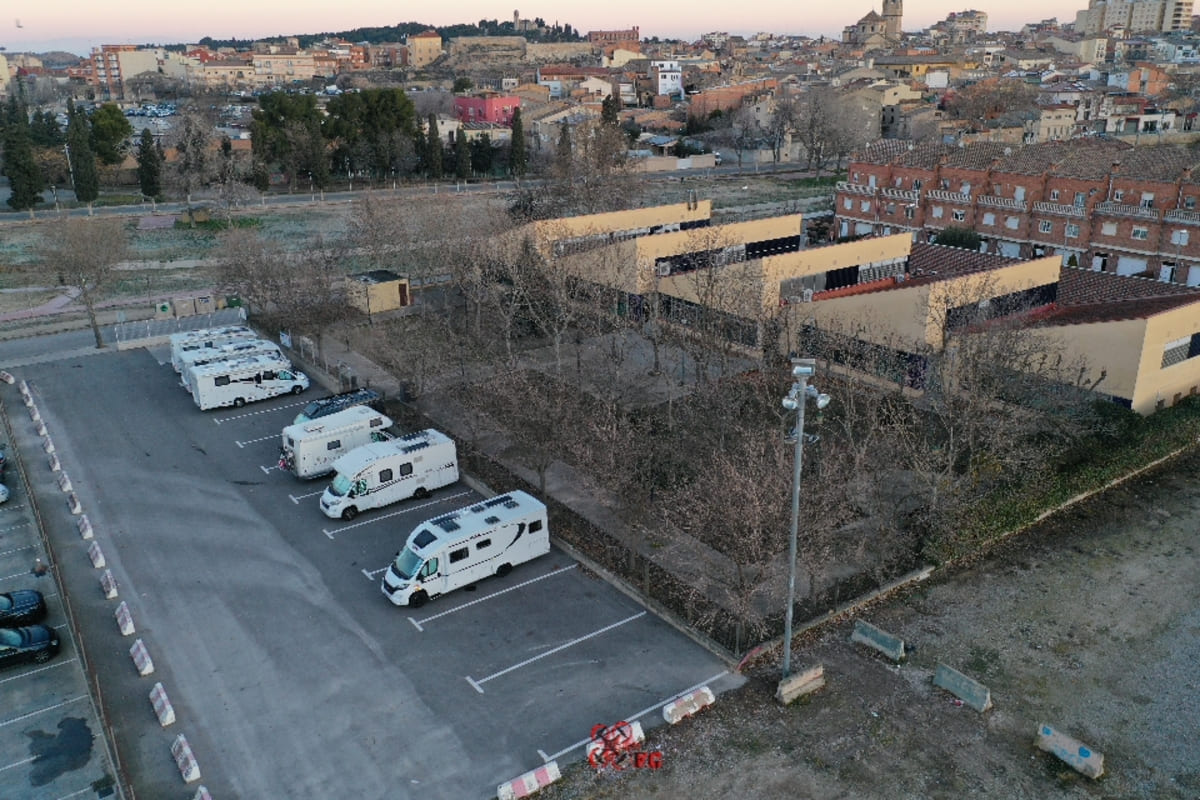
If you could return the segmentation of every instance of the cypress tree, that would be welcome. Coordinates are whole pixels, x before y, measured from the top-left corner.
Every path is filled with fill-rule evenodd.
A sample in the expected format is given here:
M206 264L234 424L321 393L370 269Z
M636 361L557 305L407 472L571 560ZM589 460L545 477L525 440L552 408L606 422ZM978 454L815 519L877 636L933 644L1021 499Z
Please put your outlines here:
M520 177L525 174L528 162L528 158L525 146L523 124L519 108L514 111L511 123L512 139L510 145L509 165L513 175Z
M441 178L443 173L443 147L440 137L437 132L437 119L435 114L431 113L428 117L428 130L426 138L427 147L426 160L427 173L430 178L436 180Z
M161 197L162 187L162 165L160 152L154 138L149 128L144 128L140 138L137 153L137 173L141 192L145 197L156 198Z
M99 178L94 155L90 143L90 131L85 113L71 105L68 110L69 118L67 129L68 160L72 178L74 192L78 201L91 205L99 197Z
M455 137L455 173L457 178L462 179L466 179L470 177L471 171L471 154L466 135L461 125L457 131Z
M11 191L7 204L15 210L31 210L43 200L40 192L47 184L33 156L29 121L25 107L14 94L9 96L3 140L4 154L4 174L8 177Z

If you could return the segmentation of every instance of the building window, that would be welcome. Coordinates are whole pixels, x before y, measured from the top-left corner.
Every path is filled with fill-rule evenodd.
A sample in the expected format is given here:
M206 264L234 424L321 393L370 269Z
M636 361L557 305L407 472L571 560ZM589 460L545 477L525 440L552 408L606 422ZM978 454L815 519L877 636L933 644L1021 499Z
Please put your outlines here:
M903 178L899 176L894 178L894 188L902 188L903 182Z
M995 225L995 214L991 212L985 212L982 220L984 225L991 226Z
M1048 234L1052 232L1052 222L1044 220L1039 222L1039 233Z
M1050 191L1049 196L1049 200L1052 202L1058 202L1059 200L1060 194L1059 190L1055 189Z
M966 181L962 181L960 188L960 193L966 195L970 195L971 188L972 188L970 183Z
M1131 236L1135 240L1143 241L1148 240L1148 229L1144 227L1133 227Z
M965 221L965 210L954 210L952 213L952 220L960 222Z
M922 179L914 179L913 184L913 188L916 190L920 190L923 185Z
M853 206L852 198L846 197L844 200L844 210L852 210Z
M1086 202L1086 195L1081 192L1076 192L1074 196L1074 206L1079 207L1083 207Z
M1113 202L1122 202L1124 195L1124 191L1119 189L1113 192Z
M871 204L869 200L863 200L860 204L860 210L863 212L869 212L871 208Z
M1117 224L1114 222L1103 222L1101 228L1102 235L1111 236L1117 235Z
M889 202L886 207L886 213L890 215L895 214L896 210L896 204Z
M1067 238L1078 238L1080 231L1079 224L1069 223L1066 226L1066 234Z
M1153 208L1154 194L1150 193L1142 193L1140 201L1140 207L1148 209Z
M935 219L940 219L944 216L944 211L943 207L939 206L934 206L931 211L931 216Z
M1196 197L1191 195L1184 197L1184 207L1190 210L1195 209L1196 205Z
M1006 218L1005 225L1007 229L1015 230L1019 228L1020 222L1020 218L1015 216L1010 216Z
M915 214L915 207L912 205L906 205L904 211L904 215L906 219L913 219Z

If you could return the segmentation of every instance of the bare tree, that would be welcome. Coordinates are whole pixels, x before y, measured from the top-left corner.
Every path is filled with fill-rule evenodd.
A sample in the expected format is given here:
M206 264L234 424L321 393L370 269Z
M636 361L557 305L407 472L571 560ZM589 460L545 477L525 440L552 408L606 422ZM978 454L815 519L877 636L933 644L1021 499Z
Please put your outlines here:
M214 159L210 151L213 137L213 123L207 116L193 109L188 109L182 115L172 133L170 142L176 151L177 157L171 174L178 189L190 207L193 195L198 189L208 185L214 177Z
M112 282L115 267L129 256L129 244L124 222L118 219L68 218L48 228L40 254L47 271L57 273L59 283L76 287L87 312L97 349L104 346L96 315L96 305L105 288Z
M784 94L778 94L774 99L771 113L765 131L766 138L771 148L774 163L779 163L784 149L791 141L792 133L800 116L798 103L792 96Z

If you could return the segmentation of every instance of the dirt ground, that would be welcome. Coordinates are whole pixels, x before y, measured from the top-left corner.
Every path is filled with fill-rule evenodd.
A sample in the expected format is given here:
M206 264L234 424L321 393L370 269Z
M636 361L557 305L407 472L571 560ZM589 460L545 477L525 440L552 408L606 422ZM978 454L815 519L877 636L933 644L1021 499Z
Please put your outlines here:
M793 651L793 672L817 663L824 665L828 686L785 709L773 700L779 664L754 664L746 687L718 698L713 707L671 729L661 724L651 731L647 749L662 751L662 768L596 772L581 761L564 766L565 778L539 795L563 800L658 797L824 798L1200 798L1200 594L1200 487L1193 477L1200 468L1200 454L1191 454L1137 483L1115 489L1008 543L975 565L951 570L867 610L860 617L903 638L915 652L899 667L848 639L854 622L846 618L817 632ZM1045 721L1105 754L1106 775L1089 781L1033 745L1037 726ZM990 687L995 707L981 715L931 684L937 663L950 665Z

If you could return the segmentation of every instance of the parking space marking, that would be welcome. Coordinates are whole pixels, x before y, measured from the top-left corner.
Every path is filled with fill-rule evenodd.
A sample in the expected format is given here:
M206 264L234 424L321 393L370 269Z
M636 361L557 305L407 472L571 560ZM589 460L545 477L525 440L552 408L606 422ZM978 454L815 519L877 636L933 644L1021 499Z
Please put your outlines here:
M34 716L54 710L78 701L88 698L88 695L80 695L75 697L47 707L37 710L9 720L0 721L0 727L4 727L24 720Z
M6 505L2 508L0 508L0 512L12 512L21 510L25 508L22 504L18 504L16 505Z
M351 529L375 523L422 508L434 505L438 503L471 494L471 490L467 490L441 498L438 498L422 504L406 508L402 510L378 516L374 516L370 519L345 525L333 531L325 528L322 532L331 540L335 539L335 535Z
M716 675L650 706L632 716L621 718L627 722L633 722L645 715L663 707L674 700L720 679L729 674L728 671L722 671ZM545 763L556 760L566 754L591 742L592 738L588 737L552 755L548 755L540 749L536 750L538 754Z
M276 470L281 468L276 463L276 465L269 467L270 468L260 465L260 468L264 473L270 475L271 471Z
M30 763L35 760L35 756L30 758L26 759L3 766L0 766L0 773L8 769L24 765Z
M70 800L70 798L78 797L78 796L97 791L92 787L88 787L70 794L61 796L56 800Z
M25 677L37 674L43 671L66 665L75 662L75 657L70 659L62 660L50 665L19 674L6 678L0 679L0 684L5 683Z
M289 494L288 497L294 504L299 504L300 500L309 498L320 495L324 493L324 489L322 489L317 491L297 496Z
M17 548L10 550L4 551L0 551L0 556L3 556L24 551L34 549L36 545L28 545L28 546Z
M0 528L0 533L2 533L21 528L30 526L32 524L29 520L21 523L17 524L4 528Z
M222 418L213 418L214 423L219 425L229 421L271 413L282 409L291 408L307 405L308 400L273 406L270 408L256 411L246 412Z
M271 440L277 440L280 435L272 435L244 441L240 440L234 442L240 448L244 448L246 445Z
M483 694L482 684L486 683L497 678L568 648L600 635L646 615L647 611L643 611L588 634L565 643L543 653L511 666L478 680L473 680L470 676L466 676L466 680L478 693Z
M376 570L369 571L365 568L361 570L362 574L370 581L374 581L377 576L387 570L389 566L385 566Z
M568 566L560 568L546 574L525 581L510 587L476 599L418 621L410 616L409 621L420 631L424 631L422 625L444 616L455 613L469 607L531 584L566 572L574 568L578 565L573 563Z

